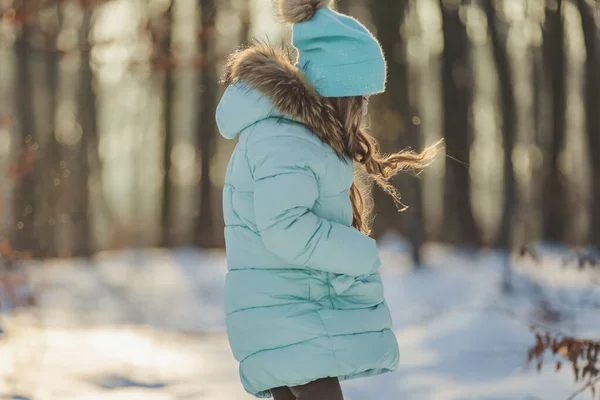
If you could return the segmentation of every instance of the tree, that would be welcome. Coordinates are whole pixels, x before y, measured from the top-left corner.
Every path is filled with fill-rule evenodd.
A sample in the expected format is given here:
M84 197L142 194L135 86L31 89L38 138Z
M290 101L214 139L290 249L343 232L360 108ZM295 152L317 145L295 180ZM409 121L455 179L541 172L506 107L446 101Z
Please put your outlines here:
M547 0L546 7L546 17L543 42L544 65L549 74L552 97L552 130L548 139L549 146L548 161L544 166L545 175L543 181L543 233L544 239L550 242L560 242L565 239L567 202L565 182L560 169L560 154L564 147L566 120L566 64L564 48L563 0Z
M516 115L516 104L511 69L506 46L506 35L501 35L494 2L490 0L486 0L484 6L488 23L488 29L492 45L494 58L499 78L501 105L503 113L502 133L504 160L503 170L504 174L504 193L502 213L502 219L498 241L498 247L506 251L506 272L510 271L509 261L512 244L513 216L516 200L516 182L512 155L515 141L517 124ZM505 275L504 287L508 287L508 275Z
M351 0L341 0L336 3L336 7L338 12L346 15L350 14L350 5Z
M213 0L198 0L201 12L201 28L199 42L201 58L199 80L200 85L199 92L199 99L200 109L198 123L198 143L201 160L201 177L199 198L200 202L200 207L195 226L198 243L202 246L210 246L214 241L213 199L212 184L210 174L211 161L214 150L217 129L214 114L216 107L218 84L216 45L215 40L215 26L217 10L217 2Z
M472 140L469 127L469 109L471 101L469 74L469 42L466 32L466 28L459 17L459 13L461 5L456 2L449 4L445 0L440 0L444 40L444 48L442 58L442 65L445 143L447 152L444 194L444 220L445 236L447 241L454 244L477 246L480 242L478 228L473 213L470 199L471 186L469 169L461 163L469 163Z
M251 38L251 34L253 14L252 9L253 5L254 5L252 0L243 0L240 12L240 17L241 25L239 33L239 40L240 44L244 45L250 42Z
M16 104L18 120L20 128L20 145L17 163L12 174L15 180L13 208L14 224L12 234L12 245L18 252L35 252L38 248L38 241L35 223L35 215L37 211L36 202L36 159L39 153L39 146L36 140L36 131L35 114L33 108L33 86L30 72L31 58L31 47L29 41L32 28L29 22L30 15L32 11L27 2L21 2L18 12L22 17L22 30L15 43L15 47L17 62Z
M90 216L90 198L89 194L90 172L90 152L96 151L97 143L97 123L96 100L89 37L92 27L93 5L82 1L82 22L79 33L78 49L80 56L79 75L77 81L77 121L81 132L78 139L76 134L72 142L62 144L60 150L62 154L60 182L60 193L58 205L61 214L69 215L71 223L65 227L69 233L69 241L66 248L59 249L59 255L67 255L88 257L92 252Z
M594 17L594 11L597 6L590 0L577 0L578 7L580 12L586 50L585 73L586 78L585 91L586 127L587 132L589 157L592 164L592 169L590 235L590 242L600 250L600 44L598 38L600 33Z
M56 3L55 7L56 19L56 25L46 36L46 41L44 50L45 82L48 92L47 113L48 117L47 124L48 128L44 135L45 139L42 144L40 140L40 162L44 167L38 169L39 173L38 178L42 195L44 200L39 209L39 256L44 257L53 257L57 255L56 226L57 194L56 180L60 178L60 156L59 152L60 146L56 139L56 117L58 98L60 53L57 48L57 41L62 25L64 17L62 10L61 3Z
M171 243L171 218L170 218L173 190L173 185L171 180L173 140L174 140L173 121L174 80L171 63L167 63L164 74L164 130L165 134L163 163L164 167L162 208L161 213L162 237L162 246L168 247ZM165 14L166 26L166 31L163 36L161 42L160 57L165 57L170 60L172 56L172 37L171 33L173 18L173 2L171 2Z
M91 49L89 38L92 28L93 7L90 3L84 10L80 41L81 50L80 91L80 101L79 118L83 134L79 148L78 161L80 166L79 187L79 199L74 218L78 240L75 240L74 253L89 257L93 248L92 243L90 219L91 215L89 197L90 169L90 154L97 151L98 141L98 132L96 91L94 83L94 76L92 68Z
M533 120L534 128L533 143L538 151L545 156L545 140L549 136L550 116L546 114L548 108L547 104L550 97L550 91L546 84L549 74L544 65L543 43L537 43L530 47L531 50L529 59L532 65L531 70L530 77L532 84ZM533 198L528 201L527 209L520 217L520 222L524 228L523 243L529 243L533 240L539 240L543 227L539 218L542 214L541 205L543 201L542 185L545 172L545 167L541 163L535 163L531 166L532 182L536 182Z
M419 151L421 147L420 132L417 125L412 122L416 114L411 99L409 87L410 83L408 61L406 55L405 42L398 34L401 25L405 21L409 6L409 0L387 0L377 1L377 5L373 4L371 11L374 22L378 28L379 41L388 60L388 86L394 90L387 90L383 96L383 105L388 113L393 113L400 121L400 129L393 141L396 149L409 147ZM418 266L422 264L421 250L423 242L423 225L422 194L421 181L417 177L406 174L402 174L395 178L395 183L401 193L403 201L409 208L403 212L395 215L390 222L398 221L402 234L410 241L412 247L412 256L414 263Z

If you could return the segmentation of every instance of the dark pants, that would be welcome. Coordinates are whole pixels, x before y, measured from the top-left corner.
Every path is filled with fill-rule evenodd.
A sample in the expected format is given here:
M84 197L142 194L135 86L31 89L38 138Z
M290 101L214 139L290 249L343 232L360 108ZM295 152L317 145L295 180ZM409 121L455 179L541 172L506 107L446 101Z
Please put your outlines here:
M283 387L272 389L271 392L274 397L274 400L343 400L343 396L340 384L337 378L324 378L304 385L292 387Z

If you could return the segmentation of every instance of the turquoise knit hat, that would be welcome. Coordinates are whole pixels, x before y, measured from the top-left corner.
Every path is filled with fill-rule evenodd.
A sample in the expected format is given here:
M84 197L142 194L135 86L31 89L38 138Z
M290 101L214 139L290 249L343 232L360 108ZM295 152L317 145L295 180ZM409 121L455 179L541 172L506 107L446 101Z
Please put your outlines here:
M343 97L375 94L385 91L386 73L386 63L380 45L371 33L358 21L348 16L336 12L327 7L330 0L279 0L279 12L282 19L286 22L293 24L293 45L298 51L298 68L302 70L309 82L322 97Z

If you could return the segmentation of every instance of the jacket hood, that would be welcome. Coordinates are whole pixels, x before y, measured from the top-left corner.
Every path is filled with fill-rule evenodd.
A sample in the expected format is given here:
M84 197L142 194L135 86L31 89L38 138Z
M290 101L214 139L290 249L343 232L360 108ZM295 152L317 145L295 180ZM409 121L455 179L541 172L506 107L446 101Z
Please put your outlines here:
M274 107L269 98L262 94L257 90L243 82L236 82L229 86L225 91L217 107L216 120L221 135L227 139L234 139L244 129L261 120L273 117L285 117L278 112Z
M318 94L308 82L304 74L292 61L290 52L283 49L278 51L269 45L259 44L234 53L230 56L225 71L223 82L227 88L217 108L216 117L219 130L226 139L233 139L244 129L263 119L275 117L287 118L301 123L339 154L345 153L344 128L331 104Z

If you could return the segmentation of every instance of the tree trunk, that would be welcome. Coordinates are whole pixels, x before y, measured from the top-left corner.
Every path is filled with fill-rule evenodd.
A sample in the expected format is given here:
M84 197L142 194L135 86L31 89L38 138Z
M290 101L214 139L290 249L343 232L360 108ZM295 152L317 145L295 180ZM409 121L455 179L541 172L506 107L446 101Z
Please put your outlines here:
M577 0L578 5L581 16L586 51L587 55L585 65L586 82L585 89L586 126L587 132L589 157L592 164L591 178L592 182L591 189L590 232L590 243L600 249L600 43L598 39L599 29L595 22L593 1L587 0Z
M456 245L479 246L480 238L477 225L472 211L471 200L471 185L469 169L463 163L469 163L472 140L469 127L469 110L471 98L469 75L469 43L466 32L466 26L460 21L458 5L449 8L444 5L445 1L440 0L440 6L442 10L442 17L444 40L444 48L442 58L444 121L445 140L447 153L444 195L444 219L445 239L449 242Z
M84 11L80 40L81 56L78 97L79 101L78 119L81 126L82 133L80 141L75 146L72 151L71 174L74 180L73 184L77 189L75 194L72 217L74 232L72 236L72 255L77 256L89 256L92 252L90 219L89 184L90 173L89 152L94 151L97 141L97 125L96 96L93 82L94 78L91 66L91 51L89 41L89 35L91 30L93 10L91 4Z
M409 5L409 0L388 0L384 2L379 1L371 7L373 21L378 28L378 34L381 46L388 59L388 87L393 89L387 91L384 95L384 104L386 109L400 119L401 130L394 141L397 149L410 147L418 151L422 149L419 130L412 120L415 115L409 89L409 69L404 42L398 34L401 25L405 20ZM423 241L423 218L421 180L414 176L407 174L402 174L395 178L395 183L399 189L402 196L403 203L410 207L405 211L395 215L392 221L397 221L401 233L410 241L412 248L412 257L416 266L420 266L422 262L421 252Z
M200 109L198 123L198 141L201 160L200 208L196 223L196 237L200 246L207 247L214 245L215 238L212 199L213 195L210 174L211 161L214 153L217 129L214 114L216 108L217 86L218 79L217 69L216 44L214 39L217 4L216 0L198 0L201 11L201 28L199 48L202 60L200 74L200 97L199 101Z
M20 12L24 15L22 32L15 42L17 61L16 107L20 131L20 147L16 165L13 172L12 177L15 181L13 200L13 211L14 221L12 233L12 246L17 252L34 253L38 248L38 239L35 224L35 215L37 211L36 198L36 181L35 176L36 160L39 154L39 146L36 140L36 131L35 114L33 106L33 90L32 77L30 73L31 58L31 50L29 42L30 30L26 17L30 11L25 2L22 2Z
M531 48L530 58L532 67L530 77L532 81L533 99L533 114L534 132L533 143L538 151L544 154L545 148L544 141L548 136L548 118L544 114L546 109L545 102L547 98L548 89L546 85L547 79L546 80L547 72L544 68L543 55L543 50L541 45ZM533 240L539 240L542 228L541 213L541 205L543 200L542 183L543 183L544 171L543 163L536 163L530 167L532 176L531 181L534 185L534 189L532 195L527 203L527 207L519 216L524 227L524 237L520 240L525 244L529 243Z
M239 42L244 45L248 44L251 40L252 19L253 11L252 13L253 1L251 0L243 0L240 15L241 26L239 34Z
M351 14L350 13L350 4L351 0L339 0L336 4L336 8L338 12L347 15ZM371 10L376 6L372 5Z
M517 124L516 115L516 101L513 86L512 73L507 51L506 35L501 35L498 26L499 22L496 13L495 5L493 0L486 0L484 4L488 22L489 32L492 44L494 58L499 78L501 104L503 115L502 133L504 160L503 170L504 174L504 193L502 213L502 220L497 245L506 252L506 258L504 286L507 290L510 285L510 266L509 262L512 245L513 220L516 203L516 183L512 155L515 141Z
M386 8L395 3L389 0L370 0L369 9L374 25L377 29L377 35L384 50L390 70L394 68L394 65L389 65L397 52L395 46L399 39L399 29L401 22L396 5L391 12L396 14L396 18L390 18L386 13ZM378 238L389 232L397 232L399 228L399 221L398 210L390 196L375 186L372 193L375 216L372 226L373 237ZM400 115L397 111L399 107L394 104L390 104L390 98L391 85L388 81L386 93L373 99L371 107L380 100L383 105L377 111L376 117L380 120L380 126L393 130L400 130ZM384 131L384 135L378 137L381 152L388 153L399 150L394 142L396 138ZM349 0L338 3L338 8L341 12L349 11ZM388 79L394 79L398 77L396 73L388 71ZM391 26L386 25L390 20L392 20ZM404 16L404 7L400 11Z
M168 62L164 77L164 128L165 134L163 164L164 162L163 191L162 207L161 214L162 236L161 242L164 247L172 246L172 229L171 220L173 188L171 177L172 164L173 134L173 111L174 89L174 79L170 61ZM162 40L161 51L159 56L166 57L170 60L172 56L171 47L172 44L171 33L173 21L173 4L172 2L166 12L167 30Z
M567 202L566 197L566 189L564 179L560 170L559 158L564 146L566 121L566 66L564 48L564 31L562 7L564 1L560 0L552 1L548 0L544 33L543 47L545 68L549 71L552 91L552 131L550 141L549 162L544 166L545 174L543 189L543 203L544 239L550 242L561 242L565 239Z
M60 4L56 4L56 10L58 22L51 35L48 35L45 51L45 82L48 93L48 125L43 146L41 146L41 163L44 169L39 171L39 179L42 195L45 201L41 205L39 219L39 255L44 258L57 256L56 229L57 189L54 183L60 176L59 167L60 163L59 144L56 139L56 117L58 98L60 54L57 50L57 40L62 24L63 16Z

